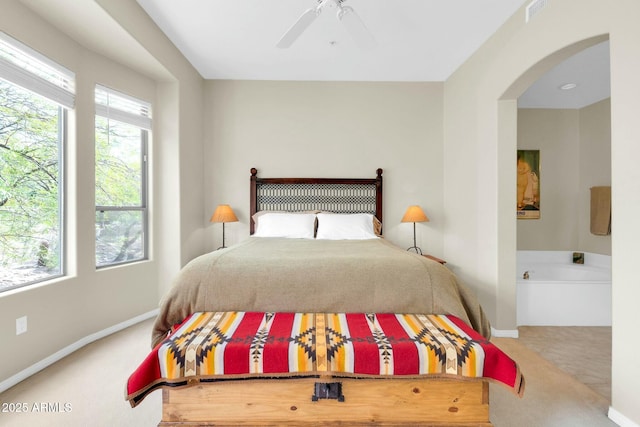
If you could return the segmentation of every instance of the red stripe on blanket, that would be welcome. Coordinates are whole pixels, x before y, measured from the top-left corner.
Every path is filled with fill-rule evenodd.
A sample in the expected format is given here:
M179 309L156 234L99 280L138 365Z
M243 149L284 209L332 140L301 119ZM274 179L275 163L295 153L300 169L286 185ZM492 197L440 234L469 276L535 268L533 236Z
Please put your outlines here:
M271 327L267 341L269 345L265 346L263 356L264 364L263 373L280 373L289 371L289 342L287 338L291 337L295 314L293 313L281 313L281 315L276 316Z
M366 338L371 336L371 331L368 325L366 317L360 314L354 313L346 315L350 336L354 338L352 344L354 351L354 371L361 374L378 375L380 372L380 367L378 347L374 341Z
M232 339L228 343L224 352L224 369L226 374L245 374L249 373L249 364L251 359L250 354L251 348L250 343L255 336L264 316L264 313L246 312Z
M161 372L157 355L158 348L162 345L161 341L147 356L133 375L131 375L127 384L127 393L130 394L149 387L149 385L154 383L157 379L161 377Z
M410 338L398 320L395 314L378 314L377 319L385 333L388 336L394 337L393 349L394 375L415 375L419 374L419 357L417 349L414 342L410 340Z

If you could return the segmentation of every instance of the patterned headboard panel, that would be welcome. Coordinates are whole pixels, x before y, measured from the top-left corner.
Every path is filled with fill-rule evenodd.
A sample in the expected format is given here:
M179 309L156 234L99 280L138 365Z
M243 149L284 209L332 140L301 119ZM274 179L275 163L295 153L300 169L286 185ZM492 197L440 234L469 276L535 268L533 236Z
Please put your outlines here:
M382 222L382 169L378 169L376 178L367 179L341 178L257 178L257 169L251 168L250 216L259 211L287 211L291 212L315 210L329 211L337 213L372 213ZM251 219L250 228L250 234L254 233L254 223Z

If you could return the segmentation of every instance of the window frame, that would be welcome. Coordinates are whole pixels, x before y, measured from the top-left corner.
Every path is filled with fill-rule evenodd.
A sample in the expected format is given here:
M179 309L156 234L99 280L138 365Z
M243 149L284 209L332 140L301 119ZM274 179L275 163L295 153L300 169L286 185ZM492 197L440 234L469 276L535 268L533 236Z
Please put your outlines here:
M75 104L75 74L48 57L39 53L0 30L0 42L2 50L0 57L0 77L6 84L11 85L46 100L57 107L57 182L57 223L58 267L56 272L39 278L5 286L0 289L0 294L33 285L61 278L68 275L68 259L67 236L68 231L67 204L67 152L69 148L69 115Z
M99 90L146 106L145 112L150 116L137 118L130 113L126 112L95 102L96 109L94 117L94 138L97 134L97 128L95 124L95 118L100 117L108 121L112 120L121 123L138 128L140 132L140 182L140 206L97 205L94 199L96 221L98 212L142 212L142 256L139 258L103 264L98 264L97 253L97 239L94 253L96 270L108 268L150 260L149 252L150 231L149 222L149 179L148 175L149 167L149 144L151 129L151 123L150 114L151 108L150 104L131 96L97 84L94 91L94 97Z

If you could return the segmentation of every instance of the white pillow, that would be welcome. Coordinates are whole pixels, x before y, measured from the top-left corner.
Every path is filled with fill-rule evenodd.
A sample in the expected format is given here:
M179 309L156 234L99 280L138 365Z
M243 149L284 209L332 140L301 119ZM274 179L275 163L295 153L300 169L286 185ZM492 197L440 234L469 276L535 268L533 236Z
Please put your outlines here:
M342 240L347 239L354 240L373 239L378 237L374 234L373 224L373 215L369 214L335 214L317 213L318 225L316 239Z
M277 237L314 239L315 222L316 214L286 213L266 213L261 216L255 232L252 236L259 237Z

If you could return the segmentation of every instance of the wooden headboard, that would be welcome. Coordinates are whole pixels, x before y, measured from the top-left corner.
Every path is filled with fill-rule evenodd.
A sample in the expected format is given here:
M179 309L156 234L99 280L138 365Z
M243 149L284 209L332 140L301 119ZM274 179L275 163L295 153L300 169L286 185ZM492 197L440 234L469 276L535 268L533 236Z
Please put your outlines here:
M251 218L257 211L287 211L292 212L314 210L330 211L337 213L369 213L374 215L382 222L383 209L382 198L382 168L377 169L375 178L259 178L257 169L252 167L250 182L250 214ZM254 220L250 218L250 234L254 233L255 229Z

